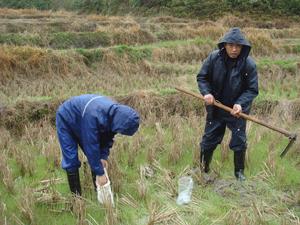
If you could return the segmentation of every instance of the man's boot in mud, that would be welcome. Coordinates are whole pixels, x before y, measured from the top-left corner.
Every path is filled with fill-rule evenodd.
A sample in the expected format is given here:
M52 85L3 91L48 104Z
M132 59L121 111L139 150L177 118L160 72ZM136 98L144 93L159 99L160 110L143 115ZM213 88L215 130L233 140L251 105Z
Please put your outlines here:
M81 196L82 192L81 191L80 178L79 174L79 170L78 169L76 170L71 172L67 171L67 174L68 182L70 190L73 194Z
M244 172L245 156L246 151L244 150L242 151L235 151L234 154L234 168L235 166L234 174L237 180L240 181L245 181L246 179L245 175L244 177Z
M213 149L201 149L200 154L200 167L202 172L207 173L211 170L210 169L209 166L212 159L213 153Z

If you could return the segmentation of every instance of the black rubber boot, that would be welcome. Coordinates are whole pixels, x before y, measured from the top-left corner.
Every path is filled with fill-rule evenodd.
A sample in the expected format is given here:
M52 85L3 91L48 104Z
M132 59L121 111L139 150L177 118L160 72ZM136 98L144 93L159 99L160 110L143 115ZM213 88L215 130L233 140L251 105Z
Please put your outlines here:
M244 171L242 170L238 170L240 171L235 171L235 176L238 181L242 181L241 182L246 180L246 177L244 175Z
M209 166L212 159L213 154L213 150L207 150L201 149L200 154L200 165L201 171L206 172L204 173L208 173L210 170Z
M92 171L91 170L93 184L94 186L94 190L97 191L96 178L96 174Z
M234 168L235 166L234 174L237 180L240 181L245 181L246 179L244 175L244 171L245 157L245 150L241 151L235 151L234 154Z
M82 192L81 191L80 178L79 174L79 170L77 170L73 172L68 172L67 170L67 176L70 190L73 194L81 196Z

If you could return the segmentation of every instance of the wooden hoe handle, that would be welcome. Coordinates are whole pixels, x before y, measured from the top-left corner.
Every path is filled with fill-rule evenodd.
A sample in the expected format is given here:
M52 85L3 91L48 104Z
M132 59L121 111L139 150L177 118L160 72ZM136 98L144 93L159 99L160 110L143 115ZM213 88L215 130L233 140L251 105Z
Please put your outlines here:
M278 132L290 138L294 138L295 134L289 132L285 130L274 126L266 123L262 121L248 115L244 113L239 113L239 115L240 117L251 121L261 125ZM191 96L195 97L204 101L204 97L200 94L197 94L193 92L185 90L181 88L177 87L175 87L175 89L181 92ZM213 105L224 110L228 112L232 112L232 108L228 107L217 101L214 101Z

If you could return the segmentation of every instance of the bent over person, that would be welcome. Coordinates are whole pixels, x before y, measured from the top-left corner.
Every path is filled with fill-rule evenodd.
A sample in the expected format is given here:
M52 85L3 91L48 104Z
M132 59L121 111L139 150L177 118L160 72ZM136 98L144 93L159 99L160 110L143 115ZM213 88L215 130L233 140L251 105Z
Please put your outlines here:
M104 169L108 164L108 158L115 134L119 133L125 135L132 136L137 130L139 126L139 116L137 112L131 108L125 105L119 104L106 97L92 94L85 94L87 95L76 96L69 99L62 104L58 109L56 115L56 120L57 132L62 154L62 168L66 170L69 186L72 193L81 195L81 188L79 174L79 168L81 164L78 157L78 147L79 145L87 158L92 172L93 182L96 188L96 181L98 185L104 185L108 180L104 173Z
M207 115L205 129L200 146L200 164L202 169L205 173L209 173L209 166L215 149L222 140L227 126L230 129L232 134L229 146L234 153L234 174L237 179L241 181L245 180L244 172L245 154L247 146L246 137L246 120L239 118L239 113L244 113L249 114L253 99L258 95L258 81L255 61L249 55L251 46L244 36L239 28L231 28L224 36L218 44L218 50L213 51L205 60L200 71L197 76L197 81L199 89L205 100ZM214 101L218 101L232 108L231 114L212 105Z

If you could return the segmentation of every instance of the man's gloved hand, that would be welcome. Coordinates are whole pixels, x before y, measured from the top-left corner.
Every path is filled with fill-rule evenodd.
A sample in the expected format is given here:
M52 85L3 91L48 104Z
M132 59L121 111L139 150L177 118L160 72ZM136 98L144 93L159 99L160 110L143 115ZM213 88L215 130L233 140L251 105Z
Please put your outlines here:
M96 183L101 186L105 185L108 181L108 180L105 174L101 176L96 176Z
M101 175L103 176L98 176L97 174L96 179L96 183L101 186L102 186L108 182L108 180L105 174ZM105 168L107 171L108 165L108 161L103 159L99 160L101 161L103 168Z
M212 105L213 104L215 100L213 95L209 94L205 95L204 96L204 100L207 105Z
M241 105L237 104L234 104L233 108L231 112L232 115L236 117L239 117L239 113L243 112L242 111L242 109Z

